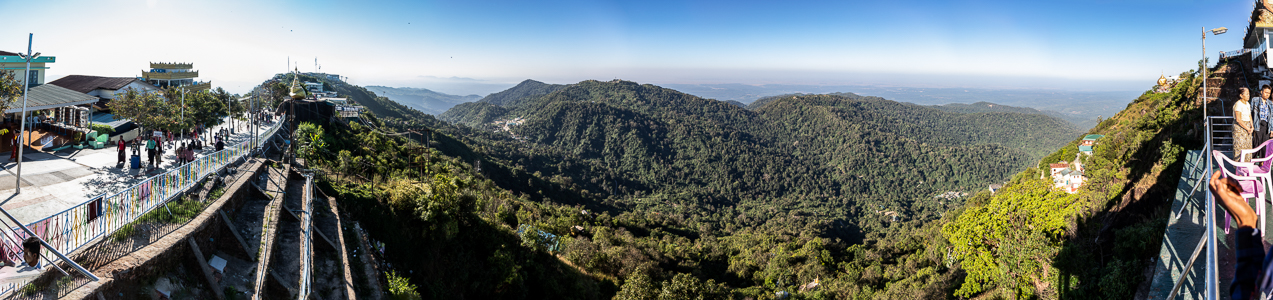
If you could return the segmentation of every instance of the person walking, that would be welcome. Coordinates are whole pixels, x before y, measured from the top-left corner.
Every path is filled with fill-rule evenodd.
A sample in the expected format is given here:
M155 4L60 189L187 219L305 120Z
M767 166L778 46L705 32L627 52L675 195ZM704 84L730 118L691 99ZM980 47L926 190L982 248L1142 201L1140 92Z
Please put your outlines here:
M162 165L162 157L164 154L164 147L163 143L160 143L156 145L156 154L155 159L156 163L156 167L158 167Z
M219 151L223 150L225 145L222 139L221 138L217 138L215 146L215 150L219 152Z
M121 136L120 140L117 142L118 148L118 164L123 168L126 162L126 144Z
M194 161L195 159L195 155L194 150L190 149L191 148L186 148L182 153L184 157L185 163L190 163Z
M151 168L154 168L156 165L156 161L155 163L156 157L157 137L152 137L147 139L146 146L148 163Z
M10 161L17 161L18 154L19 150L19 144L20 146L19 140L21 136L21 132L14 135L14 138L10 140L10 145L12 150L11 152Z
M1234 153L1252 148L1252 135L1253 131L1252 122L1252 111L1250 103L1250 99L1249 90L1242 86L1239 90L1239 101L1233 105L1235 124L1233 132L1233 147ZM1249 155L1243 155L1237 159L1244 162L1249 161Z

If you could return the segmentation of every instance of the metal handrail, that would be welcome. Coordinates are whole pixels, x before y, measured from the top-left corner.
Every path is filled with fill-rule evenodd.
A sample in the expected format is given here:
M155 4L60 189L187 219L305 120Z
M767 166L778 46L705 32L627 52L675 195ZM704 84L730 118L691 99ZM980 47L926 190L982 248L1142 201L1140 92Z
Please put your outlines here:
M305 247L301 252L302 258L301 260L300 281L297 300L304 300L308 298L311 280L312 270L313 235L312 237L313 227L312 222L313 216L312 211L313 191L314 187L312 174L304 174L306 179L302 206L302 220L301 227L303 239Z
M1215 246L1215 223L1214 200L1211 193L1205 193L1206 234L1200 240L1190 258L1186 261L1180 277L1176 281L1171 291L1166 299L1174 299L1182 286L1187 274L1192 267L1202 250L1206 249L1208 254L1207 275L1214 275L1217 269ZM1234 118L1230 116L1206 116L1206 141L1205 152L1200 155L1206 156L1206 170L1187 197L1186 201L1192 198L1193 193L1201 186L1209 183L1212 170L1212 160L1210 155L1214 138L1212 134L1215 125L1232 125L1230 124L1216 124L1215 120L1229 120ZM1208 287L1216 287L1216 278L1207 276ZM1176 217L1180 217L1183 213L1183 209Z
M1232 51L1222 51L1220 54L1220 59L1224 59L1229 57L1238 56L1252 52L1252 49L1248 48L1243 48L1245 49L1241 49Z
M1205 278L1207 299L1218 299L1218 267L1217 263L1218 259L1216 250L1215 219L1214 200L1211 193L1204 193L1205 199L1204 203L1206 220L1205 218L1206 260L1206 271ZM1206 170L1203 181L1210 185L1210 177L1212 173L1212 160L1210 154L1213 147L1212 133L1211 131L1214 118L1208 116L1206 122L1207 128L1205 150L1202 154L1207 156ZM1205 84L1207 78L1204 76L1203 80ZM1204 98L1204 109L1206 105ZM1204 85L1204 95L1206 93Z

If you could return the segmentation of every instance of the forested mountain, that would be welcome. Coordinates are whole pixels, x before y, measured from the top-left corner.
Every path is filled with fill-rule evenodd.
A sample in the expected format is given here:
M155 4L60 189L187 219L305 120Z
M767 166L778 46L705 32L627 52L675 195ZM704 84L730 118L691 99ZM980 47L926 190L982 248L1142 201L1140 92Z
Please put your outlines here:
M985 102L977 102L971 104L959 103L955 103L940 105L936 105L930 106L934 108L953 112L964 113L993 112L1013 112L1029 114L1043 114L1061 118L1058 113L1047 111L1041 111L1036 109L1025 107L1017 107Z
M439 119L458 124L463 124L471 126L478 126L489 123L499 117L504 117L508 110L503 107L519 104L526 99L547 94L565 88L566 85L547 84L537 81L528 79L507 90L491 94L478 101L460 104L441 114L437 115Z
M553 84L548 84L533 80L528 79L507 90L491 94L481 99L479 102L483 102L501 106L505 106L516 105L520 100L535 96L547 94L565 88L565 85Z
M939 105L930 105L929 107L952 112L963 113L1004 112L1009 112L1027 114L1035 114L1046 115L1068 121L1079 128L1090 128L1096 125L1098 121L1096 118L1089 119L1084 117L1078 117L1053 111L1043 110L1039 110L1027 107L1018 107L992 103L983 101L970 104L958 103L954 103ZM803 96L807 94L787 94L783 95L764 97L760 98L745 107L749 109L755 109L765 105L770 102L778 99L787 98L794 96ZM842 96L855 99L876 99L883 100L884 98L869 96L861 96L851 93L838 92L827 94Z
M419 88L398 88L372 85L365 88L368 90L402 104L429 114L437 115L442 113L454 106L462 103L476 101L483 97L476 95L470 95L464 96L444 94L427 89Z
M1077 196L1051 190L1037 177L1039 160L1051 149L1063 149L1042 159L1043 163L1072 158L1078 132L1053 117L1005 112L956 113L930 107L848 95L805 95L774 99L755 110L626 81L584 81L550 93L533 96L462 118L525 119L507 132L480 120L475 127L452 125L352 86L337 86L372 111L365 119L379 130L360 125L324 125L328 149L306 156L328 171L324 182L335 196L358 200L355 212L375 239L387 242L386 257L428 297L634 299L681 296L711 299L772 297L779 290L807 299L935 299L976 296L989 291L1011 298L1014 290L1053 299L1059 286L1071 286L1077 296L1124 298L1128 284L1143 260L1135 260L1144 247L1155 234L1151 225L1134 225L1159 219L1132 215L1109 227L1093 216L1075 226L1076 210L1047 208L1056 203L1078 203L1102 216L1110 207L1104 199L1121 199L1132 184L1142 185L1139 164L1128 163L1131 156L1157 161L1141 147L1169 140L1180 132L1156 130L1176 125L1178 96L1147 95L1130 107L1140 114L1119 114L1092 131L1108 135L1096 154L1110 160L1091 164L1093 183ZM422 137L389 133L424 127L434 131L428 152L414 152L407 146ZM1052 267L986 277L1007 262L1048 265ZM1106 237L1097 247L1084 246L1092 237L1054 231L1058 223ZM978 191L1023 169L998 196ZM1173 162L1152 169L1156 178L1170 177ZM948 191L974 192L972 198L934 197ZM1022 215L1022 208L1043 207L1038 215ZM997 226L980 231L970 225L982 223ZM1178 153L1179 146L1170 146L1163 159ZM966 253L987 253L981 261ZM1021 245L1010 249L984 245Z
M1001 181L1077 135L1078 131L1062 120L1035 114L1005 113L952 113L928 107L853 95L807 95L768 99L751 110L658 87L623 81L584 81L549 94L527 97L510 105L496 106L479 102L453 108L444 119L487 131L499 129L490 122L523 117L525 122L508 130L525 143L496 144L496 155L528 170L568 177L572 184L615 205L643 210L665 210L668 202L708 210L718 207L764 206L782 202L818 216L818 222L835 225L837 232L855 232L858 226L873 228L888 224L880 220L934 218L953 203L928 200L946 191L971 192ZM774 221L771 215L725 221L724 227L746 228Z
M453 107L442 114L438 115L438 118L452 123L478 127L489 124L496 119L505 117L509 110L501 106L486 102L469 102L460 104Z
M956 103L931 106L935 108L955 112L965 113L988 112L1014 112L1030 114L1042 114L1066 120L1074 124L1080 128L1090 128L1096 126L1100 120L1100 116L1093 118L1064 114L1059 112L1048 110L1038 110L1033 108L1023 107L1017 107L986 102L978 102L970 104Z
M667 84L663 86L705 98L724 100L735 100L749 104L761 99L778 95L809 94L827 94L847 91L862 95L869 95L886 98L891 100L926 105L943 105L955 103L968 103L983 102L1020 107L1030 107L1078 124L1080 128L1087 129L1095 126L1098 116L1109 117L1123 108L1127 99L1131 99L1139 95L1139 91L1075 91L1044 89L993 89L959 88L909 87L856 85L791 85L777 84L749 85L733 83L731 84ZM1082 89L1094 88L1089 85Z

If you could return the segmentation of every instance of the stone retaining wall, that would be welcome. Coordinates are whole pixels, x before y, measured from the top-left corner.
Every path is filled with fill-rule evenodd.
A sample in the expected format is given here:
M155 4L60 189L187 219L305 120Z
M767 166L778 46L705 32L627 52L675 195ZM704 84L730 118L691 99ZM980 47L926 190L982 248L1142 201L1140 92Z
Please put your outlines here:
M193 253L186 239L193 238L204 253L211 253L212 249L241 249L217 212L223 209L233 209L239 207L253 189L250 182L265 166L265 159L254 158L243 164L239 170L246 173L239 177L226 188L226 193L207 206L204 211L180 228L164 236L155 242L92 271L101 280L97 282L90 282L66 294L60 299L97 299L96 294L100 291L108 295L118 295L115 291L123 287L149 283L141 282L160 276L180 264L185 264L193 270L200 270L197 261L192 259ZM104 237L85 249L94 247L104 242L110 242L110 237ZM79 260L81 253L73 253L70 257L75 260Z

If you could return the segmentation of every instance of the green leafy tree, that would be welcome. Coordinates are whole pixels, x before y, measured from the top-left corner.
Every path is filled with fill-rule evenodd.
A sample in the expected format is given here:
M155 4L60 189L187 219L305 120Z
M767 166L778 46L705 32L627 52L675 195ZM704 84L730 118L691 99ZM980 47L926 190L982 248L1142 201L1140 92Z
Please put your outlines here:
M189 123L191 127L198 125L209 126L213 126L224 121L224 117L228 115L227 106L226 102L230 95L218 87L216 90L212 91L203 90L199 91L186 91L185 100L177 98L177 96L170 97L170 101L175 99L180 102L184 102L186 109L185 118L189 119Z
M23 93L22 86L20 82L16 80L15 75L13 71L0 71L0 111L7 110L10 108Z
M637 300L654 299L658 297L661 291L647 274L643 270L630 274L615 297L616 300Z
M986 204L970 208L955 221L944 226L942 232L952 245L951 255L962 261L962 267L969 275L955 295L963 297L970 297L994 287L1005 287L1016 295L1031 296L1034 292L1034 282L1047 281L1043 277L1051 267L1048 262L1058 253L1062 236L1069 227L1071 219L1082 207L1076 202L1077 196L1052 188L1048 180L1031 177L1002 190Z
M327 153L327 144L324 138L324 133L322 127L310 122L302 122L298 127L296 134L298 142L298 146L297 151L300 156L308 161L315 163L322 163L318 156Z
M268 100L264 103L265 107L261 108L268 111L273 109L289 97L290 87L281 80L272 83L266 84Z
M129 119L146 129L163 130L177 130L188 127L187 123L181 119L180 112L181 107L179 103L174 103L160 93L139 93L135 90L131 89L122 94L117 94L116 98L107 105L114 113L115 119Z

